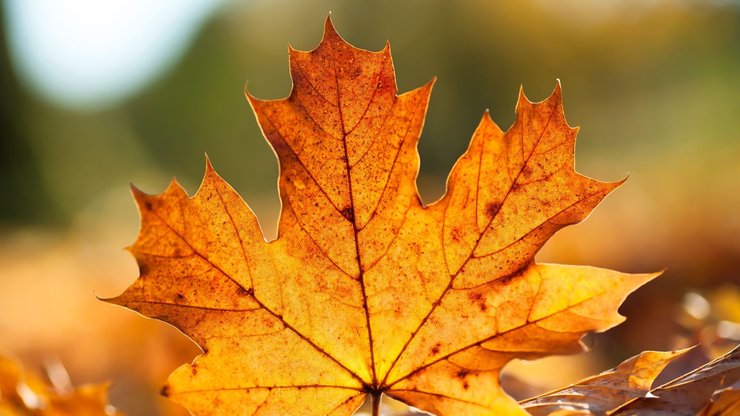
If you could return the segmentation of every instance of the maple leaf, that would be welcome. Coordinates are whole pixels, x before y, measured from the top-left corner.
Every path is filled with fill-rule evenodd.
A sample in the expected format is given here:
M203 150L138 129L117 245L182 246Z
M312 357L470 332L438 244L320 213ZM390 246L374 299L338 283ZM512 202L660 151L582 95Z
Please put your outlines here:
M532 104L521 92L516 110L517 120L505 134L485 113L469 146L451 172L443 198L424 207L415 187L419 164L417 147L433 82L398 96L389 46L376 53L358 49L342 40L328 18L321 44L309 53L290 49L290 68L294 86L289 98L265 101L247 94L263 132L279 158L281 211L278 239L267 243L250 208L207 162L205 177L198 192L191 198L174 180L162 195L148 195L134 188L142 222L139 237L130 249L139 263L141 276L124 293L110 301L175 325L202 347L204 354L173 372L163 393L198 415L351 415L369 395L376 413L382 393L437 415L516 415L527 413L499 387L499 371L509 360L583 351L580 339L587 332L602 331L624 320L616 311L626 295L656 274L631 275L597 268L534 263L535 252L560 228L583 220L604 197L622 183L602 183L574 172L575 129L568 126L563 115L560 84L546 101Z

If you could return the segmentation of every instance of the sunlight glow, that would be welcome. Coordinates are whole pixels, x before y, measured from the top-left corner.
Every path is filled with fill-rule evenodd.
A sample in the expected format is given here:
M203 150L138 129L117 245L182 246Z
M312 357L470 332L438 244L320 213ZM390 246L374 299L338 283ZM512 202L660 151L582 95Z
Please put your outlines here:
M204 22L225 1L221 0L197 0L184 2L177 0L107 0L5 0L5 23L12 62L21 80L44 98L61 105L86 108L112 104L134 93L168 69L184 52Z

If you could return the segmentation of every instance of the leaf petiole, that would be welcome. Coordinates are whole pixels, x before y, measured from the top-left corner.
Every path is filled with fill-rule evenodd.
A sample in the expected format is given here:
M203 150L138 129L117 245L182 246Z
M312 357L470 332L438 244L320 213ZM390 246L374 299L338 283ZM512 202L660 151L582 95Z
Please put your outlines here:
M373 393L375 394L371 394L372 406L372 416L378 416L381 414L379 413L381 398L381 393Z

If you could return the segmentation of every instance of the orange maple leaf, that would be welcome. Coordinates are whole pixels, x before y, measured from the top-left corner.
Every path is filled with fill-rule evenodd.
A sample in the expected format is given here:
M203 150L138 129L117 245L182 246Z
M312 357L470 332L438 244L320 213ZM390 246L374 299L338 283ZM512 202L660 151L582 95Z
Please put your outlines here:
M568 126L563 115L559 83L549 99L533 104L521 93L513 126L504 134L485 113L468 149L452 170L444 197L424 207L415 186L419 162L417 147L433 82L398 96L389 46L378 52L360 50L343 41L327 18L323 41L311 52L289 51L294 88L287 99L264 101L247 94L264 134L279 158L281 210L278 239L266 243L253 213L239 195L208 165L199 191L191 199L175 181L162 195L152 196L133 189L143 219L139 237L130 249L140 265L141 275L122 295L109 301L174 324L203 348L204 354L172 373L164 393L197 415L351 415L369 394L376 414L380 395L385 394L438 415L514 415L527 413L499 387L499 371L509 360L582 351L581 337L587 332L604 330L624 320L616 311L627 294L656 275L630 275L591 267L535 264L534 254L558 229L583 220L601 200L621 183L602 183L573 171L576 130Z

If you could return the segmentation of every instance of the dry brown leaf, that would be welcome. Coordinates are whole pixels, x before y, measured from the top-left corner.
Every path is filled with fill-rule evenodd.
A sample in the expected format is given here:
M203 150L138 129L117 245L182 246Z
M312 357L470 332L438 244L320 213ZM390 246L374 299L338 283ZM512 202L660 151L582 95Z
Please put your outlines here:
M731 416L740 414L740 390L730 388L719 391L715 394L711 402L706 405L696 416Z
M108 383L83 385L68 392L59 392L32 373L25 372L17 362L6 357L0 356L0 416L124 416L108 404Z
M519 402L532 416L605 415L688 415L698 411L700 416L731 416L737 414L740 398L737 394L737 384L740 379L740 350L735 350L662 386L651 389L653 382L668 364L691 349L667 352L644 352L625 361L617 367L564 388Z
M533 263L536 251L560 228L583 220L600 201L621 183L602 183L574 172L574 149L576 133L564 120L559 83L548 100L534 104L520 93L515 124L504 134L485 113L467 150L451 171L444 198L424 207L415 187L419 164L417 146L433 82L398 96L389 46L378 53L357 49L340 38L327 18L323 41L311 52L290 51L290 67L294 86L289 98L266 101L247 95L265 136L279 157L281 210L278 239L266 243L253 213L239 195L208 165L199 191L192 198L175 182L160 196L133 190L143 219L139 237L130 249L140 265L141 277L120 296L109 301L174 324L201 346L205 353L172 374L164 393L197 415L351 415L369 395L376 407L382 393L438 415L522 415L527 413L499 388L499 371L509 360L582 351L581 337L587 332L602 331L623 321L616 309L627 295L656 274L631 275L597 268Z
M570 386L529 399L520 402L529 413L534 416L554 415L560 413L569 414L603 415L633 398L645 396L650 390L655 379L668 364L691 349L683 350L666 352L646 351L623 362L618 366L602 373L585 379Z
M709 404L715 392L731 388L738 388L740 380L740 346L721 357L667 383L650 391L648 395L634 399L609 412L610 416L651 415L658 416L689 415L696 414ZM737 404L732 404L733 394L729 394L722 402L722 406L727 405L737 408Z

